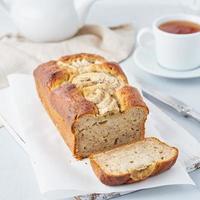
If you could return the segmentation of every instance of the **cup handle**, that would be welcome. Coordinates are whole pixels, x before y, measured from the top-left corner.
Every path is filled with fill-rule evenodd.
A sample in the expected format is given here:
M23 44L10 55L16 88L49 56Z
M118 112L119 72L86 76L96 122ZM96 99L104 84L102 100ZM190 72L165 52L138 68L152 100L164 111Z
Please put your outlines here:
M146 28L141 29L138 34L137 37L137 41L138 45L143 47L147 47L147 44L145 44L144 39L145 35L147 35L147 34L152 36L154 38L153 32L151 28L146 27Z

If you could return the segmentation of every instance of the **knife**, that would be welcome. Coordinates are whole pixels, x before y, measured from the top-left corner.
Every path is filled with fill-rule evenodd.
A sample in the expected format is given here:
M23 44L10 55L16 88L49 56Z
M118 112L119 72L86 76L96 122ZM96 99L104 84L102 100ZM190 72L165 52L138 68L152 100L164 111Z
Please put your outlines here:
M199 122L200 122L200 112L197 111L193 108L189 106L183 102L171 96L166 95L160 92L155 90L155 89L148 87L143 87L142 90L143 95L147 98L152 97L157 100L169 106L175 110L183 116L186 117L191 117Z

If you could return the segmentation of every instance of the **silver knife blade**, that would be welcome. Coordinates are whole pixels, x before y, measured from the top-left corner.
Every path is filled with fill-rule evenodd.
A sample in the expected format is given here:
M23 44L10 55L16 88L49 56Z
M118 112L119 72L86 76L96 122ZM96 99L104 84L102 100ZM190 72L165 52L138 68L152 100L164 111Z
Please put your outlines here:
M157 91L152 88L148 87L149 88L143 87L142 90L143 95L144 95L147 99L149 95L150 96L167 105L174 109L178 112L185 117L187 117L189 116L193 118L199 122L200 122L200 113L183 102L171 96L169 96Z

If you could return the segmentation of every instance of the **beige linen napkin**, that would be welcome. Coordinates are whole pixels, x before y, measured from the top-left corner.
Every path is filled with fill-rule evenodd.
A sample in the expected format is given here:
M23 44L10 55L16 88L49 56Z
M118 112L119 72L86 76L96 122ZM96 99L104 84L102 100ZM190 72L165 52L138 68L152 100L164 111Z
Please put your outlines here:
M114 61L119 62L125 59L129 56L133 49L135 42L135 30L131 24L126 24L115 27L108 28L103 26L97 25L87 25L83 26L75 36L67 40L55 43L36 43L29 41L23 37L6 35L0 39L0 88L8 84L6 77L6 75L17 72L27 73L31 73L34 68L39 64L46 61L57 58L63 55L85 52L86 53L92 53L99 54L110 60Z

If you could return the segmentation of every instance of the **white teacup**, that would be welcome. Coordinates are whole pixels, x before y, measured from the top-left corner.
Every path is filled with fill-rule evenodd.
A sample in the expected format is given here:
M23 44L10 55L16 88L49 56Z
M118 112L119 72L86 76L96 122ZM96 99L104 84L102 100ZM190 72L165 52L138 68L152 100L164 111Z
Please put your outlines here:
M139 44L144 46L144 38L145 34L150 34L154 36L155 41L156 55L158 63L162 66L169 69L174 70L190 70L200 66L200 32L185 34L178 34L170 33L160 30L159 26L164 23L170 21L178 20L182 20L197 23L195 24L200 24L200 17L191 15L181 14L172 15L164 16L155 20L153 24L152 28L143 28L138 34L137 40Z

